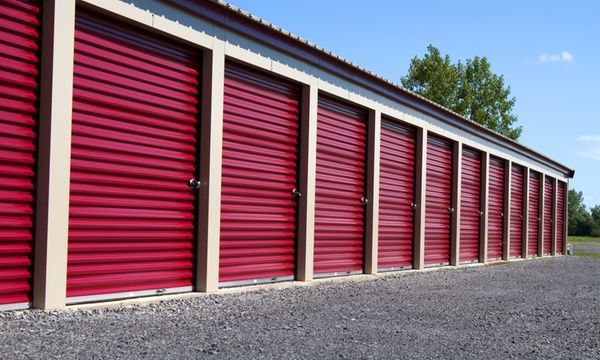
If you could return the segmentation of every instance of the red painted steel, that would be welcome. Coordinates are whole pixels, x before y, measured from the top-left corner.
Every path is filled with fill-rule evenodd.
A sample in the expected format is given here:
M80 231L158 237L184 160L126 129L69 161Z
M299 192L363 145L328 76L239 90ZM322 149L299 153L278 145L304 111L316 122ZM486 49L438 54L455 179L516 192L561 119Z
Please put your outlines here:
M565 216L565 206L566 190L566 186L564 182L558 181L557 197L556 218L556 253L563 254L564 250L565 233L564 228L565 224L564 220Z
M453 144L448 140L434 136L429 136L427 145L426 190L425 246L425 265L431 265L448 264L450 259L450 242L451 218L453 215L451 207L452 185Z
M415 164L416 132L414 128L404 126L390 120L383 119L381 130L381 155L379 201L378 268L412 267L414 231L414 211L412 206L414 202L415 180Z
M361 204L360 198L365 196L367 113L363 110L332 99L321 97L318 105L317 148L316 201L314 247L314 274L325 274L340 272L363 271L365 206Z
M554 188L553 179L545 176L544 184L544 221L543 244L543 251L544 255L550 255L552 250L552 231L554 219L553 218L553 198Z
M505 179L505 164L503 160L491 156L489 169L488 208L488 244L487 259L498 259L502 257L503 239L504 233L503 229L504 211Z
M511 172L511 199L510 206L511 210L510 221L510 257L522 257L523 232L523 210L524 196L523 192L524 180L524 168L521 166L513 164Z
M36 162L38 98L39 83L38 78L40 35L40 4L36 1L1 1L0 6L0 242L0 305L28 303L31 301L32 284L32 268Z
M478 261L479 257L480 228L481 210L481 167L482 157L480 152L467 148L463 148L462 159L461 192L460 207L461 205L460 230L460 245L459 262L469 262Z
M225 77L222 192L219 282L227 282L293 276L295 271L296 219L296 206L292 197L292 190L297 187L298 144L300 111L299 106L300 90L298 86L232 63L227 63Z
M540 224L539 212L540 202L540 197L539 193L540 189L540 174L534 171L530 171L529 188L529 210L528 208L529 216L528 241L528 256L538 256L538 240Z
M67 287L67 297L118 293L145 290L149 291L192 286L193 278L196 197L186 183L197 174L197 120L199 113L198 97L200 60L198 50L181 46L171 40L165 40L150 33L91 14L80 12L76 21L74 90Z

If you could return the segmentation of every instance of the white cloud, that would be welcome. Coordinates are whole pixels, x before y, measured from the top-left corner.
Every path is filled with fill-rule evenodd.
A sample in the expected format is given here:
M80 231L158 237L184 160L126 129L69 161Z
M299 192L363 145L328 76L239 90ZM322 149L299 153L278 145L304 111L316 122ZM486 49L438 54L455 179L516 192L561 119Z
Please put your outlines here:
M585 149L576 153L577 155L591 159L595 160L600 161L600 147L592 147Z
M574 56L570 53L566 51L564 51L559 54L542 54L539 56L538 63L542 63L563 62L572 63L574 59Z
M582 135L578 137L578 140L582 141L591 142L600 142L600 135Z

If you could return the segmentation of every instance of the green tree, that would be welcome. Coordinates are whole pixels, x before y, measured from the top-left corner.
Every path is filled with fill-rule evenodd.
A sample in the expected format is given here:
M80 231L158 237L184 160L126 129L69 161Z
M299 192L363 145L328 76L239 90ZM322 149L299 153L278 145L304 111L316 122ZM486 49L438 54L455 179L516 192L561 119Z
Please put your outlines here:
M425 97L460 114L469 119L516 141L521 136L522 127L516 125L517 117L512 112L516 99L510 96L510 86L505 86L503 76L495 74L491 71L491 66L486 57L478 57L454 64L446 53L443 57L436 47L429 45L423 58L414 57L411 61L407 75L401 78L401 83L405 88Z
M568 196L568 217L569 235L582 236L590 236L592 233L594 222L591 214L587 210L583 202L583 192L578 192L574 189L569 189Z
M592 228L591 235L595 237L600 237L600 205L596 205L596 206L590 209L591 216L592 220Z

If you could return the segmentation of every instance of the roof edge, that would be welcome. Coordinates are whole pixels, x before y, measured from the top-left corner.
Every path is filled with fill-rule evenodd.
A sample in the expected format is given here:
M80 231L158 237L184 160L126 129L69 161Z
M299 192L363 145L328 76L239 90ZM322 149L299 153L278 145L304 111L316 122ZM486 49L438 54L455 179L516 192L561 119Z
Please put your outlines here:
M325 70L331 73L377 93L401 104L419 111L462 130L517 152L564 174L570 178L574 177L575 171L569 167L558 162L526 146L482 126L440 105L412 92L313 44L289 33L250 14L242 11L218 0L203 1L185 0L162 0L188 12L206 19L218 25L238 33Z

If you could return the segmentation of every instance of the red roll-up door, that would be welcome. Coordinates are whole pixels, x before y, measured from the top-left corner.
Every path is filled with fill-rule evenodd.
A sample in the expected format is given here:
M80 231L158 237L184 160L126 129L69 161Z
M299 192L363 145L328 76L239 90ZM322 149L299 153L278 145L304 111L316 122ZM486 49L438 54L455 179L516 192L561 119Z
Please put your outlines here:
M188 186L188 181L197 174L197 131L200 54L196 49L181 46L174 42L97 15L79 12L76 19L73 117L67 291L68 302L131 296L136 294L148 294L191 290L193 279L196 195Z
M233 63L226 63L225 76L222 187L221 203L220 260L219 280L222 286L231 285L241 282L257 282L293 279L295 266L296 208L292 194L297 181L300 87Z
M0 6L0 309L27 307L31 301L32 287L32 268L36 162L38 99L38 80L40 33L40 5L38 1L1 1Z
M480 226L481 210L481 153L471 149L463 148L462 159L461 192L460 207L461 205L460 232L460 249L459 258L461 263L478 261L479 257Z
M424 261L426 266L443 265L449 264L450 253L451 216L453 216L453 210L451 207L452 185L452 178L453 146L452 142L445 139L430 135L428 138L426 166L426 205L425 248Z
M378 270L391 270L401 268L412 268L414 231L414 211L413 207L414 199L416 130L385 119L382 121L381 136L381 155L379 201Z
M364 230L365 207L360 199L365 197L365 190L367 115L366 111L332 99L321 97L318 106L316 184L316 204L314 238L314 274L322 276L363 272Z
M566 187L564 182L558 181L557 197L556 218L556 254L563 254L564 249L565 233L565 221L564 223L565 215L565 197Z
M544 182L545 183L544 190L544 224L543 247L543 251L544 255L550 255L552 246L552 240L553 217L553 196L554 188L553 179L546 176Z
M523 207L524 199L523 195L524 177L524 168L518 165L513 164L511 172L511 201L510 206L511 210L510 217L510 257L522 257L523 230Z
M489 182L488 197L489 201L488 210L488 245L487 260L499 259L502 257L503 237L504 233L503 229L504 207L505 179L505 165L503 160L491 156L489 170Z
M540 222L539 214L540 198L540 174L531 170L530 174L529 185L529 217L528 240L528 256L538 256L538 241Z

